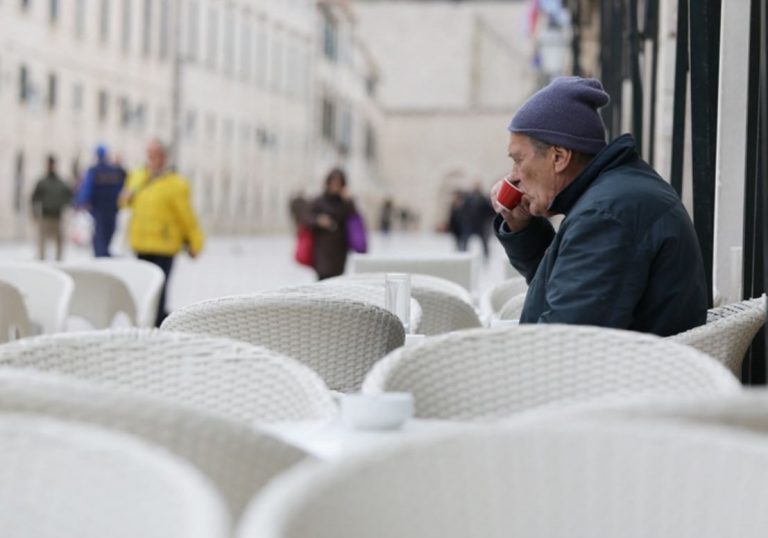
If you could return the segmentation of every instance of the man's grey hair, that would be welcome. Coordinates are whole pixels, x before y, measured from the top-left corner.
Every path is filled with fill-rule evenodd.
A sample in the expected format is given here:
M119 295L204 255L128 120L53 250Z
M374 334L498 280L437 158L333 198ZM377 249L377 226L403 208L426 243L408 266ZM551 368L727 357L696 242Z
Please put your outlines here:
M529 136L530 142L533 147L535 152L540 155L547 151L549 148L553 147L553 144L548 143Z

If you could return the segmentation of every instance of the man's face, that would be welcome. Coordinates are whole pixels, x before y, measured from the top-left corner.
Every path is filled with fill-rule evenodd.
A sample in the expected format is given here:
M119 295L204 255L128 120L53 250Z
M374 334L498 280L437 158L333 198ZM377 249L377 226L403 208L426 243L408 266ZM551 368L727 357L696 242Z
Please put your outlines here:
M542 152L538 152L528 136L516 133L510 133L510 139L508 149L509 156L512 160L512 170L509 177L524 194L530 205L529 210L532 215L539 216L548 216L547 209L560 189L558 183L550 147Z
M147 148L147 161L150 169L155 172L161 171L165 165L165 152L161 145L155 142L151 142Z

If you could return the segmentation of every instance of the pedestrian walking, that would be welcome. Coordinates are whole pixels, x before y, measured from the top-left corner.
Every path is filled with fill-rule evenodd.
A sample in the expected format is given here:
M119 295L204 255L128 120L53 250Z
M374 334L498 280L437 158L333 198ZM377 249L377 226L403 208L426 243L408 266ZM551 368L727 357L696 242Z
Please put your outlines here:
M343 170L337 167L329 172L325 180L325 186L323 194L313 201L305 223L312 228L314 235L314 252L313 267L319 280L341 275L344 271L349 246L347 235L347 220L356 213L356 209L348 194L346 176Z
M118 199L126 178L126 172L121 166L109 163L107 147L100 145L96 149L96 164L88 169L77 194L77 205L82 208L87 209L93 217L94 229L92 240L94 257L110 257L109 247L115 231L118 208Z
M145 166L132 172L121 195L121 204L131 209L131 217L129 225L129 239L131 247L139 259L155 264L164 272L166 278L162 288L156 319L156 327L160 325L168 314L166 307L167 288L175 256L184 249L194 259L203 249L204 236L192 207L188 181L168 166L166 149L160 141L154 140L147 145L147 161Z
M46 259L46 245L49 240L53 240L55 244L55 255L57 262L62 259L63 251L62 215L66 207L70 204L72 196L72 190L60 177L57 172L57 161L53 155L48 155L46 163L46 174L37 182L31 198L32 209L38 229L38 257L41 261Z

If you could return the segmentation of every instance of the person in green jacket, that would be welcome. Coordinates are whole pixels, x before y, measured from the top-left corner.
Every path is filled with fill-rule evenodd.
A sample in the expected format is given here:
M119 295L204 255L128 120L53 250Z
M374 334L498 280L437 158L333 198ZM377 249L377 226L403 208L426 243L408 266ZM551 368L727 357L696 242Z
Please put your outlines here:
M38 256L40 260L45 260L46 244L50 238L55 241L56 249L56 260L61 261L63 252L62 215L65 208L70 204L72 197L72 191L56 172L57 165L56 158L50 154L47 158L47 170L45 175L37 182L31 198L32 209L38 228Z

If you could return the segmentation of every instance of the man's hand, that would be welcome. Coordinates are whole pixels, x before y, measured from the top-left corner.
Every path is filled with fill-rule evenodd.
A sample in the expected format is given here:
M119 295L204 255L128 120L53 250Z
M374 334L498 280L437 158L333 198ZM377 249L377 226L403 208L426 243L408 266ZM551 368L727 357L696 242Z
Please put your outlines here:
M332 231L336 229L336 224L330 216L326 214L319 214L316 219L316 224L320 227Z
M504 179L500 179L491 189L490 194L490 200L493 208L496 213L500 214L507 224L511 232L517 232L527 227L532 217L529 211L529 199L524 195L521 202L511 211L501 206L497 200L499 190Z

